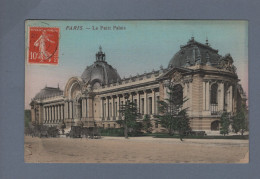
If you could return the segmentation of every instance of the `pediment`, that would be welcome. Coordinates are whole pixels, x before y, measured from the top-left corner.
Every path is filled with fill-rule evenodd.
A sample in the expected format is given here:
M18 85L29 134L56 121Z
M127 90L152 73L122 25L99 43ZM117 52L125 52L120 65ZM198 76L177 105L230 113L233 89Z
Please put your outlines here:
M171 81L176 82L180 82L182 78L183 80L183 76L185 76L185 74L190 73L193 71L193 70L185 68L177 67L179 68L172 68L170 69L159 77L158 80L170 79Z

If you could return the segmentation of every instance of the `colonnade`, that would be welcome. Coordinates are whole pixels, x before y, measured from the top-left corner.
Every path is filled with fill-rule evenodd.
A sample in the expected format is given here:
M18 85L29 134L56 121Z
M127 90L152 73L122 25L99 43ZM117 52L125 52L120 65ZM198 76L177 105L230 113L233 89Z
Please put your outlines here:
M45 105L43 109L44 111L44 123L58 123L64 120L64 104L55 104L51 105Z
M136 104L138 113L142 115L148 114L151 115L158 114L158 111L157 106L158 106L157 102L159 99L159 90L160 89L156 88L155 89L151 89L136 91L117 94L114 94L101 96L101 100L100 104L101 110L101 119L104 120L117 120L121 117L119 111L122 105L126 104L127 100Z
M65 101L65 119L83 118L93 117L92 104L93 99L89 97L82 97L81 100L78 101L68 100Z

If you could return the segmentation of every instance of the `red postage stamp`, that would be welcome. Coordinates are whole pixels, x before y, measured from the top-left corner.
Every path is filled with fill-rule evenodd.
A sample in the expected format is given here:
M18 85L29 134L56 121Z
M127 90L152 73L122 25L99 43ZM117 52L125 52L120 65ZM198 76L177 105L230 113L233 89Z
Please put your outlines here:
M39 64L46 64L57 65L59 60L59 39L60 29L56 27L29 27L29 37L28 41L29 43L29 47L27 56L28 60L28 63Z

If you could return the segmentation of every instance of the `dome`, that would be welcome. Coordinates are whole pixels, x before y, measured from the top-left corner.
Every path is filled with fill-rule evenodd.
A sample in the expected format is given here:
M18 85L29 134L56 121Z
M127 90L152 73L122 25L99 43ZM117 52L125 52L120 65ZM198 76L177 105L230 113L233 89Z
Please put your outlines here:
M34 98L35 100L40 99L41 99L54 96L63 95L63 91L62 90L61 91L59 87L57 88L50 87L47 87L43 88L39 93L38 92Z
M121 79L116 69L115 69L105 61L105 53L102 52L102 48L100 47L99 51L96 55L96 61L91 66L87 66L83 73L82 73L81 77L85 83L90 83L91 85L95 85L97 81L100 85L103 85L111 83L116 82Z
M213 66L216 66L218 63L221 57L218 53L218 50L214 49L209 46L208 41L206 41L206 44L198 43L200 42L195 41L193 37L186 43L188 44L185 45L180 47L180 49L173 57L170 61L168 67L181 67L189 65L194 65L197 63L204 64L209 63Z

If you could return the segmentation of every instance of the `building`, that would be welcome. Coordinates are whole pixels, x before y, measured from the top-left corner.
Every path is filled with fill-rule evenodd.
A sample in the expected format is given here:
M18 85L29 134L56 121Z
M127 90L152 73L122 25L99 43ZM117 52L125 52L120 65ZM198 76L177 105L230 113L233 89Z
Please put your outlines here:
M97 126L107 128L114 128L121 127L116 122L120 117L119 110L121 105L128 100L135 102L141 115L140 121L144 114L148 114L155 121L154 115L158 114L157 101L168 98L167 87L168 83L174 83L180 90L180 97L187 97L188 101L183 105L188 108L188 114L191 119L191 129L209 131L219 130L219 122L222 111L226 111L232 114L246 101L245 95L241 86L236 72L236 68L233 64L233 60L230 54L223 56L219 55L217 50L212 48L208 43L208 41L204 44L198 42L192 37L185 45L181 46L179 51L173 57L170 61L168 67L164 69L162 67L157 71L153 71L139 75L121 79L117 71L107 62L105 53L103 53L101 46L96 56L96 60L90 67L88 65L80 77L71 77L67 82L64 91L58 88L45 87L31 101L31 107L32 121L46 125L59 125L64 122L68 128L73 125L83 125L88 127ZM154 131L160 131L162 128L154 123Z

